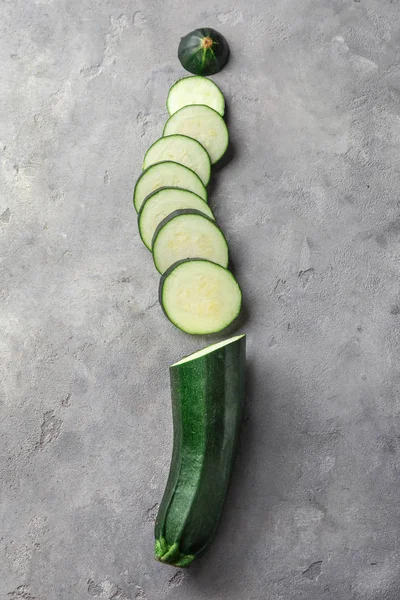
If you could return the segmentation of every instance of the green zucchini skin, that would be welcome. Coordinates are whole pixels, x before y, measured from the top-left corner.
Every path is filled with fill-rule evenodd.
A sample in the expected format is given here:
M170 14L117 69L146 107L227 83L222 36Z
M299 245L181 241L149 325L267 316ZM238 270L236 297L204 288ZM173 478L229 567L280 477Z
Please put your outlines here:
M178 49L178 57L183 67L188 71L196 75L208 76L218 73L227 63L229 56L229 46L223 35L211 28L199 28L182 37Z
M246 337L242 335L226 345L188 362L171 366L170 371L174 436L172 457L168 481L158 513L155 528L155 555L158 560L176 567L187 567L196 558L202 554L213 539L222 511L230 479L238 438L244 401L245 361Z

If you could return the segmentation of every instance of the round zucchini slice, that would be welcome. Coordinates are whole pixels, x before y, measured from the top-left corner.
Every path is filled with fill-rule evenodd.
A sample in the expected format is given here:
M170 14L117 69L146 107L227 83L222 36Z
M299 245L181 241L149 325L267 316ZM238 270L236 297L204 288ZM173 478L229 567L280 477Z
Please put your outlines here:
M179 80L170 88L166 103L169 114L172 115L184 106L196 104L204 104L217 111L223 117L225 110L225 99L220 89L212 80L205 77L197 76L189 76Z
M222 232L215 222L198 210L190 209L175 210L159 224L155 232L152 243L153 262L160 273L164 273L173 263L186 258L203 258L227 267L229 262L228 247L226 240Z
M183 165L189 168L199 176L205 186L209 183L211 172L211 164L209 156L207 152L201 144L195 139L182 135L171 135L171 136L159 138L149 149L145 155L143 165L144 170L151 165L163 161L172 161Z
M183 107L173 114L167 121L164 128L163 137L175 134L183 134L198 140L207 151L213 164L220 160L227 149L229 141L229 136L226 124L220 114L208 106L199 104L201 105L191 105Z
M150 251L153 237L157 227L163 219L175 211L181 209L196 209L210 218L215 219L209 206L201 197L190 191L178 188L166 187L155 191L146 198L141 207L138 217L138 224L140 236L146 246Z
M234 321L240 312L242 301L242 294L239 285L231 272L218 264L202 259L187 259L176 263L169 268L161 278L159 292L159 301L168 319L180 329L185 332L192 334L209 334L216 333L224 329Z
M133 198L134 207L138 213L145 199L149 194L158 189L164 187L178 187L192 191L207 201L207 192L205 187L201 180L195 172L181 164L171 161L163 161L150 166L142 173L137 181L134 189Z

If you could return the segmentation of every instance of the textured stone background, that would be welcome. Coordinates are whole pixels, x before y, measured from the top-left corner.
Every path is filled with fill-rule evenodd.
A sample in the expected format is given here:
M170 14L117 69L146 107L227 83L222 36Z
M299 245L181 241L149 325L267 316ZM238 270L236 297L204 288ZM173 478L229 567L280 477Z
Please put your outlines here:
M1 78L0 83L0 318L1 408L0 431L0 600L164 600L397 600L400 596L400 503L399 496L400 416L399 392L400 302L399 278L400 72L400 5L398 0L269 0L211 1L112 0L2 0L0 7ZM227 97L233 159L215 173L210 201L227 236L246 301L249 367L247 411L233 483L217 538L208 554L188 571L171 570L153 560L153 521L164 487L172 448L168 364L218 338L197 339L179 332L164 318L156 302L158 278L149 255L139 240L130 196L146 147L160 135L166 116L164 105L169 85L184 74L175 55L180 36L205 23L225 33L233 53L228 67L215 78Z

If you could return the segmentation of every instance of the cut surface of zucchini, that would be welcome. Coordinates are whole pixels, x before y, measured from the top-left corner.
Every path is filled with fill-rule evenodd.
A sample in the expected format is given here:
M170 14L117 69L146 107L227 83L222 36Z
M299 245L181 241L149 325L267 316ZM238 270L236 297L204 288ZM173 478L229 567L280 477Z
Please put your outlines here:
M209 155L202 145L196 140L187 136L181 135L171 135L171 136L159 138L148 150L145 155L143 165L144 170L153 164L164 161L171 161L179 163L189 168L197 174L205 186L209 183L211 172L211 163Z
M206 105L189 105L180 109L171 116L167 121L164 128L163 136L167 136L175 134L182 134L193 138L199 141L209 154L212 164L216 163L224 154L227 149L229 141L228 131L224 120L218 112Z
M219 265L203 259L187 259L174 264L165 272L160 281L159 296L160 303L168 319L180 329L191 334L209 334L218 332L224 329L234 321L240 312L242 301L242 294L239 286L232 273Z
M133 200L136 211L139 212L142 204L146 197L154 191L162 187L178 187L192 191L207 201L207 190L198 175L188 168L178 163L171 161L164 161L150 166L141 174L137 181L134 189Z
M199 104L207 105L215 110L223 117L225 110L225 99L219 87L210 79L200 76L189 76L179 80L170 88L167 99L167 110L171 116L181 108L188 105Z
M240 339L245 337L245 334L241 334L222 341L208 346L187 356L186 356L179 361L171 365L171 367L177 366L197 359L201 357L211 353L225 346L235 342Z
M209 206L201 197L190 191L178 188L166 187L155 191L146 198L139 211L138 220L139 233L146 247L151 250L152 240L156 229L163 219L175 211L181 209L195 209L201 212L210 218L214 220L213 214Z
M215 222L198 210L190 209L175 210L169 215L157 226L152 242L152 251L155 266L160 273L164 273L173 263L186 258L203 258L214 262L226 268L229 262L227 242L222 232Z

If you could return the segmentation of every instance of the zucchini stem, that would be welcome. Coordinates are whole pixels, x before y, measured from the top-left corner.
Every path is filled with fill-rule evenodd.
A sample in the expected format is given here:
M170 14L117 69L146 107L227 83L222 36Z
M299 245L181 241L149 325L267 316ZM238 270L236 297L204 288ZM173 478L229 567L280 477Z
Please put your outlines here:
M212 47L214 43L212 39L209 37L204 37L201 42L201 45L203 49L208 49Z
M171 545L169 545L164 537L158 538L155 543L155 553L156 559L163 563L168 564L172 566L184 568L189 566L196 556L192 555L186 555L180 552L178 541Z

